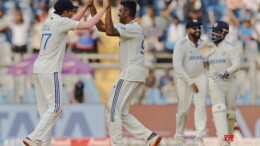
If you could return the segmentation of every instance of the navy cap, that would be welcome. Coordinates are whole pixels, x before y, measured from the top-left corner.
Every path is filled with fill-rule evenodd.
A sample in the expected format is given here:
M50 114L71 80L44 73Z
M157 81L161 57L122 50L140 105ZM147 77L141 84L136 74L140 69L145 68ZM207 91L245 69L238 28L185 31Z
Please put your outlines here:
M194 26L202 25L203 24L196 19L195 19L188 21L188 23L186 25L186 29Z
M229 30L229 26L226 22L222 21L218 21L214 22L214 23L211 28L211 29L215 30L224 31L228 32Z
M59 0L55 3L54 7L55 11L60 11L71 10L79 8L78 7L73 5L71 1L69 0Z

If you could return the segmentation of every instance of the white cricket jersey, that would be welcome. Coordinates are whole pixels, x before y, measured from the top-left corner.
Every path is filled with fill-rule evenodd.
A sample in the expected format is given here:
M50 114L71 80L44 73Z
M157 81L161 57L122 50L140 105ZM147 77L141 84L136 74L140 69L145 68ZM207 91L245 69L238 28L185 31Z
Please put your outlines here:
M61 72L64 56L67 41L68 37L68 31L73 30L75 30L79 23L79 21L75 21L71 19L66 17L62 17L56 14L52 14L49 18L46 19L44 23L42 28L42 32L41 45L39 55L37 59L34 64L33 73L50 74L56 72Z
M204 72L203 58L202 57L200 53L199 48L202 43L202 40L199 40L198 45L199 46L195 46L195 44L191 41L189 40L188 36L185 37L177 41L174 49L173 58L173 64L174 70L176 77L182 80L188 84L190 85L193 83L194 83L192 79L193 78L203 74Z
M143 31L141 27L138 23L136 19L125 25L123 24L117 24L116 27L120 34L120 40L119 44L120 54L120 74L119 79L124 79L130 81L136 81L145 82L146 77L147 75L147 71L145 67L144 58L144 35Z
M233 44L225 40L224 40L217 46L213 45L214 47L214 53L209 56L209 61L208 59L209 65L209 73L211 74L217 72L221 72L227 70L229 73L230 74L229 79L224 80L227 81L230 79L236 78L235 77L235 72L239 69L240 63L240 57L239 50L233 46Z

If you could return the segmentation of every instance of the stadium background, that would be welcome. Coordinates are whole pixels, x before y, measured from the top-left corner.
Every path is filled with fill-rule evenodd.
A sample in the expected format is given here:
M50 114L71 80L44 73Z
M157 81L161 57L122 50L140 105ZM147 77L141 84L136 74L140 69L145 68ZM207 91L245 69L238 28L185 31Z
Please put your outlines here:
M175 118L177 97L171 60L175 41L185 35L185 23L189 20L195 18L203 21L203 39L207 39L207 32L210 25L216 20L220 19L230 23L230 33L227 39L235 44L242 57L242 69L237 73L239 84L237 103L237 123L233 145L240 146L260 146L260 124L259 69L260 57L259 59L260 17L259 0L137 0L139 5L137 17L145 32L146 64L149 73L145 87L135 99L132 104L131 112L149 128L156 131L165 137L161 145L171 145L172 140L175 129ZM101 146L110 145L105 124L105 104L108 99L110 90L119 73L118 56L118 38L107 37L104 33L99 33L96 28L89 30L72 32L67 47L67 52L64 62L63 78L64 82L64 96L66 104L62 115L53 129L53 145L60 146L68 146L97 145ZM0 0L0 7L0 115L0 145L9 146L20 146L22 138L32 131L39 118L35 100L34 90L31 73L34 58L39 50L41 35L41 25L49 13L53 11L54 0ZM207 97L208 119L205 142L207 146L216 146L217 142L210 108L211 104L210 97ZM193 107L191 107L185 135L188 141L194 137ZM143 143L132 138L125 130L125 142L130 146L143 145ZM112 10L114 23L118 22L117 15L120 0L112 0L113 6ZM84 5L85 0L73 0L74 5ZM102 0L94 0L97 9L102 6ZM87 12L85 19L90 17Z

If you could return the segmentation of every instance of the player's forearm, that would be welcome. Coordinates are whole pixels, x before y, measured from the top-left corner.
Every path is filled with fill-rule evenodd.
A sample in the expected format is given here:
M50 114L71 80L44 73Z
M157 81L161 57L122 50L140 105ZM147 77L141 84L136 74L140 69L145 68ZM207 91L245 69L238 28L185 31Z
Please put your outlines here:
M236 59L232 61L232 66L227 69L228 73L231 74L235 73L240 67L240 59L238 56Z
M89 6L85 6L79 10L72 18L72 19L76 21L80 21L86 12L88 7Z
M100 31L105 32L105 25L101 19L100 19L96 25L97 29ZM90 8L90 10L92 17L96 15L97 13L96 9L94 5L91 5Z
M109 36L113 35L114 33L113 34L114 28L114 26L112 20L111 12L111 8L112 7L108 8L106 15L105 22L106 34Z
M100 10L96 15L86 22L80 22L79 26L77 28L78 30L83 29L90 29L92 27L99 21L106 11L106 9L105 8L101 8Z

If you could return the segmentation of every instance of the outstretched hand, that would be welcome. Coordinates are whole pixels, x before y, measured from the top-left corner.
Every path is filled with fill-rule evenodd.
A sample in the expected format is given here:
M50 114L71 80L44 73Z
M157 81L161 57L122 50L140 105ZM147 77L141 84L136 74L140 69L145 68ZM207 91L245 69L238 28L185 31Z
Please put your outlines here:
M93 5L93 0L86 0L86 4L88 8L90 6Z
M229 72L225 70L226 71L223 71L219 73L219 77L222 79L228 79L229 75Z
M195 94L199 92L199 90L196 84L194 83L189 86L193 89L192 90Z
M109 8L111 4L111 0L103 0L103 8L108 9Z
M220 72L215 72L210 75L211 80L212 78L215 82L219 82L217 81L228 79L229 75L230 75L228 71L224 70L226 71L223 71L219 73Z

